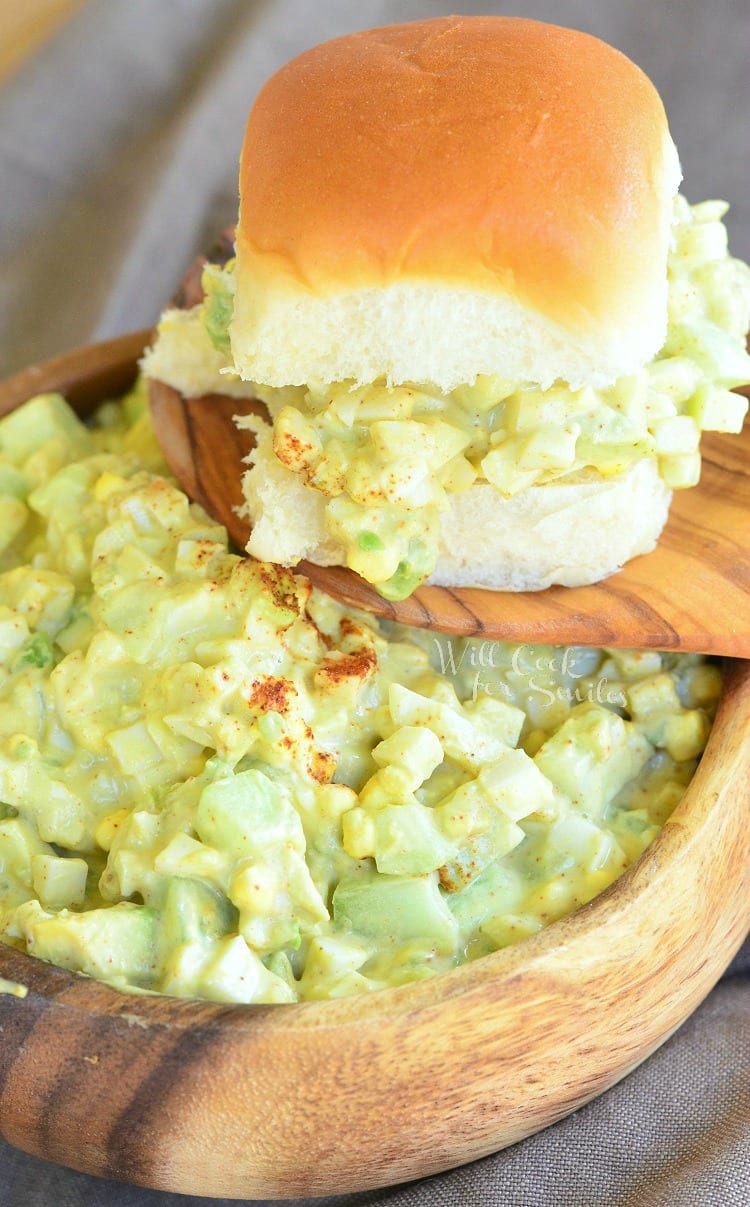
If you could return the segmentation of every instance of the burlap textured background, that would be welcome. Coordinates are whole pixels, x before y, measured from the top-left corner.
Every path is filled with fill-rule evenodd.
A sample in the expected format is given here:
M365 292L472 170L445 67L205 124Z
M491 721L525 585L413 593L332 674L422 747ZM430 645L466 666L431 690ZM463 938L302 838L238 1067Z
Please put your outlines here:
M521 0L453 0L125 0L91 0L60 34L0 90L0 376L74 345L152 323L189 261L235 215L236 165L247 108L262 82L282 62L317 41L357 28L449 12L517 13L589 30L616 45L645 67L664 97L685 172L685 192L692 201L718 195L734 202L729 224L734 253L750 259L750 196L748 170L750 7L747 0ZM483 1162L408 1187L320 1201L334 1205L410 1207L457 1204L467 1207L626 1207L744 1207L750 1200L750 953L746 953L698 1012L648 1063L596 1102L551 1129ZM48 1165L0 1144L0 1207L195 1207L201 1200L116 1186Z

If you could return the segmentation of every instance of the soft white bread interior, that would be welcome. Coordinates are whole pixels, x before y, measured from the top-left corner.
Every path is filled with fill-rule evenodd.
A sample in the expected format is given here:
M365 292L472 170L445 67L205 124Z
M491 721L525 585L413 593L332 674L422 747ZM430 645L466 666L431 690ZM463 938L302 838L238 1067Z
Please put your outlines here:
M255 396L251 385L226 370L227 356L213 346L204 327L200 307L185 310L171 307L162 314L156 339L146 350L140 362L141 369L146 377L169 384L187 398L195 398L207 394L219 393L240 398Z
M655 459L642 459L624 473L604 479L594 471L585 472L572 482L530 487L508 500L484 483L451 498L450 508L442 516L439 560L430 583L455 586L478 586L515 591L540 590L554 584L578 586L595 582L617 571L629 558L652 550L666 521L671 494L659 476ZM293 565L303 558L321 565L343 564L344 550L325 528L325 497L278 461L273 452L271 427L253 416L241 422L256 432L257 444L243 486L253 530L247 549L256 558Z
M547 387L556 379L600 386L645 364L663 343L666 320L666 264L672 203L681 176L660 97L646 76L622 54L587 34L518 18L452 16L351 34L311 49L284 67L265 84L250 114L241 159L236 303L230 331L234 364L243 378L274 386L345 380L432 383L446 391L486 373Z

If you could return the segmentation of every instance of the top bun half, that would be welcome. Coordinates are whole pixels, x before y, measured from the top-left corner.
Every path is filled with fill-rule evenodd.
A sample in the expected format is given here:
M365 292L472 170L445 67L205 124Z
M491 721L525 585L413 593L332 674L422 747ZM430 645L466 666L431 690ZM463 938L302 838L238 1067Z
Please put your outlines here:
M274 386L342 380L432 383L445 391L485 373L546 386L556 379L598 386L635 370L652 358L665 338L669 222L681 172L661 101L647 77L627 57L588 34L527 20L487 16L438 18L351 34L313 48L286 65L265 84L250 114L241 157L236 308L230 331L235 365L244 378Z

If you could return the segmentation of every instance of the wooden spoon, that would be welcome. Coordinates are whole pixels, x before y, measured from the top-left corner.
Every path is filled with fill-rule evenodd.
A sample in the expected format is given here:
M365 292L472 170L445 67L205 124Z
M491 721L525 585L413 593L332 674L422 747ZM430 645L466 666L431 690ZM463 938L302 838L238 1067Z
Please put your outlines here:
M420 587L410 598L399 603L388 602L356 574L344 567L323 567L304 561L297 568L323 590L344 602L396 621L458 635L481 635L485 638L535 643L669 649L750 657L750 424L741 436L703 436L703 474L699 487L675 493L668 522L655 551L632 560L620 572L595 585L577 588L553 587L539 592L513 593L474 588ZM243 460L253 445L252 434L237 430L232 417L249 412L268 416L262 403L214 395L189 400L161 382L150 382L152 414L165 457L184 490L226 527L235 545L244 550L251 528L234 510L242 503L241 481ZM209 253L192 264L175 297L176 306L190 308L202 300L201 275L206 260L223 265L234 253L234 228L226 229Z
M619 573L593 586L575 588L553 587L541 592L516 593L424 586L400 604L387 601L357 575L344 567L323 567L304 561L297 568L322 589L341 601L394 620L458 635L480 634L488 639L711 652L740 657L750 657L750 425L740 437L703 437L703 476L699 487L675 493L668 523L655 551L630 562ZM250 536L250 523L236 514L242 500L243 459L253 446L253 435L236 427L233 416L246 413L266 414L262 403L213 395L187 400L167 384L150 382L152 414L167 461L185 491L226 527L233 542L242 550Z

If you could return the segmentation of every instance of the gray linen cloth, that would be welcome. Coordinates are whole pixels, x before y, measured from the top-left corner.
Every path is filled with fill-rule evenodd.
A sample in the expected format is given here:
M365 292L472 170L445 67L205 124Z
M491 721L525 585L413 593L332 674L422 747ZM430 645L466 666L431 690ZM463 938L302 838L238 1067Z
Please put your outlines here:
M261 83L282 63L311 44L353 29L451 12L518 13L587 30L614 44L640 63L662 92L681 156L690 200L721 196L734 203L728 222L734 253L750 260L750 194L747 173L750 40L750 6L747 0L532 0L523 3L407 0L91 0L59 34L0 89L0 376L80 343L152 324L189 262L236 213L236 164L247 111ZM482 1162L409 1186L319 1202L420 1207L426 1203L516 1207L697 1204L730 1207L750 1202L750 950L746 949L705 1004L661 1050L616 1088L556 1126ZM58 1168L0 1144L0 1207L146 1207L197 1204L200 1200L120 1186Z

